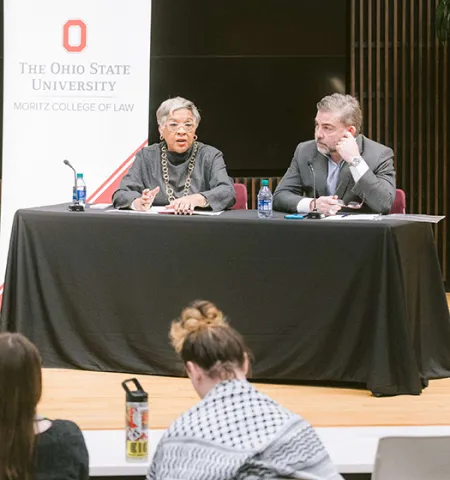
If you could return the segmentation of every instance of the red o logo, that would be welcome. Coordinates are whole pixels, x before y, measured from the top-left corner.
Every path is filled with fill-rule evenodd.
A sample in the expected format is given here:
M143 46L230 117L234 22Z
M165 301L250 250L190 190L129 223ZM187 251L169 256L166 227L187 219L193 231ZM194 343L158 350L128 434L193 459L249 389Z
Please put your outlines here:
M83 51L86 46L86 34L87 28L85 23L81 20L69 20L64 24L63 31L63 45L65 49L69 52L75 52L77 53ZM71 45L69 39L70 29L79 29L79 45Z

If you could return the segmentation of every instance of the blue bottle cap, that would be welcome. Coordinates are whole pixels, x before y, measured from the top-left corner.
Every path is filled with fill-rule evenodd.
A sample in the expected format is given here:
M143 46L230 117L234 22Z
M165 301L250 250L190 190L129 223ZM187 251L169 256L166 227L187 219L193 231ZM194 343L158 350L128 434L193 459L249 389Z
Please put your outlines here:
M77 178L83 178L83 173L77 173Z
M268 186L269 184L268 180L266 179L265 179L261 181L261 185L264 186Z

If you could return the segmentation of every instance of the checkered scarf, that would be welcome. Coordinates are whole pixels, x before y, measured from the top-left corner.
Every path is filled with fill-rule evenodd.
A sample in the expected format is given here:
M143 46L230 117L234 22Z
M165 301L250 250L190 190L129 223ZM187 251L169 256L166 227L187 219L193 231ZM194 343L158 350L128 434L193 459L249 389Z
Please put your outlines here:
M320 440L310 425L303 419L284 408L267 396L259 392L248 381L230 380L217 385L199 403L176 420L169 428L158 445L147 479L170 480L223 480L228 479L245 480L265 478L298 478L308 480L339 479L341 478L332 464Z

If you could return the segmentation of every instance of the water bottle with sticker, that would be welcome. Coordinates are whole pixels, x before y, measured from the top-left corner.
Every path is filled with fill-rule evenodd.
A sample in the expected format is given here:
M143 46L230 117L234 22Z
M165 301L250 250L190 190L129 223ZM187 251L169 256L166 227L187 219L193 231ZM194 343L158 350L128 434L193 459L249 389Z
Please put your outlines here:
M126 392L125 426L126 434L126 457L127 461L148 461L148 394L143 389L137 378L132 378L122 382L122 385ZM129 383L133 383L136 390L131 390L128 386Z

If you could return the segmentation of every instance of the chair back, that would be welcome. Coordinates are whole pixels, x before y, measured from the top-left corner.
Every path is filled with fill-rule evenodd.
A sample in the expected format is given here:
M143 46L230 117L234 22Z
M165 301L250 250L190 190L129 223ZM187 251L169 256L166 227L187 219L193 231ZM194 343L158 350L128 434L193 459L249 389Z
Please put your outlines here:
M280 181L281 181L281 177L266 177L233 177L235 184L242 184L246 187L247 193L247 204L249 209L257 209L257 195L261 187L261 183L262 179L267 179L269 182L269 188L273 194L275 189Z
M245 185L240 183L234 183L234 187L236 195L236 202L234 206L232 208L233 210L240 209L247 209L247 198L248 194L247 189Z
M396 193L395 197L390 213L404 214L406 211L406 197L405 192L401 189L396 189Z
M425 437L411 436L407 437L391 437L381 438L379 441L372 478L372 480L446 480L450 479L450 436Z

